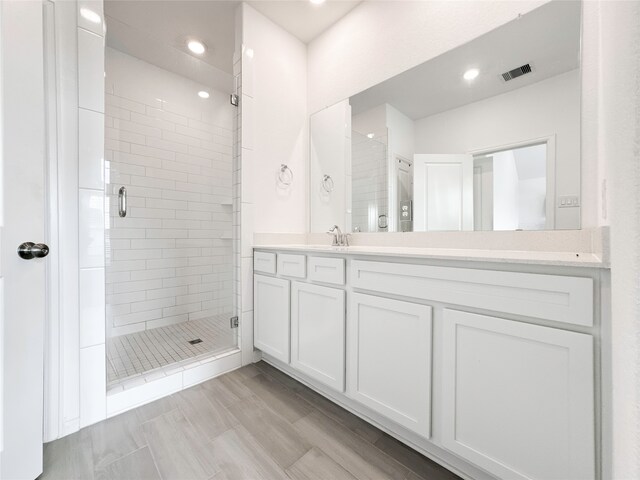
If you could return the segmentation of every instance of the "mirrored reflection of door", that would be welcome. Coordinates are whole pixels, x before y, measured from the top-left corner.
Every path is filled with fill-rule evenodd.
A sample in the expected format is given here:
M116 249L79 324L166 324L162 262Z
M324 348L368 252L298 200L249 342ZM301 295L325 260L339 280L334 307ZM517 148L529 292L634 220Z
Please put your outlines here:
M414 159L414 231L440 231L473 230L474 213L473 208L473 156L466 154L415 154Z

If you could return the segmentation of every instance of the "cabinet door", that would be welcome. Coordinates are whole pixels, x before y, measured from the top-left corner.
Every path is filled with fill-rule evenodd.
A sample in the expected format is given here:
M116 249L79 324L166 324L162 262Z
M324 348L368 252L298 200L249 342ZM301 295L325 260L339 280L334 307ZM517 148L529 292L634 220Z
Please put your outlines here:
M431 401L432 307L362 294L353 294L348 322L347 341L348 364L347 371L347 393L352 398L403 426L427 438L430 436Z
M500 478L517 479L591 479L595 477L593 354L592 336L487 316L445 309L443 336L443 444L448 449Z
M287 280L259 275L254 275L254 346L277 359L288 363L290 354L290 294L289 281Z
M338 289L298 282L292 282L292 321L291 332L292 366L311 377L339 391L344 392L345 362L345 292Z

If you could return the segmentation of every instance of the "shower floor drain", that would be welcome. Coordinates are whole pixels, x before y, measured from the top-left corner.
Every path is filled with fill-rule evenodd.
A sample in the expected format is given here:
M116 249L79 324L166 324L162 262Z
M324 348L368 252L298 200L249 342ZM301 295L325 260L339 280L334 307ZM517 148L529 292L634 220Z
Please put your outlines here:
M192 345L195 345L203 342L202 341L200 338L197 338L195 339L187 341Z

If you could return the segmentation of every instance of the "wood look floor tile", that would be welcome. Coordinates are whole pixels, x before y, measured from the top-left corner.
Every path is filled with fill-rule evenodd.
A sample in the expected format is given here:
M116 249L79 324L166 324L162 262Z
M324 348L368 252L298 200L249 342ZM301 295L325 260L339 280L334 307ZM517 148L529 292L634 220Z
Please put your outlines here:
M80 431L44 445L44 472L37 478L40 480L92 480L94 477L94 470L92 456L91 437L84 431Z
M148 447L144 447L109 464L103 468L95 470L95 480L122 480L126 479L145 480L162 480Z
M273 367L260 362L117 416L45 445L43 480L108 480L112 479L213 480L354 480L454 480L458 477Z
M272 378L280 382L290 390L293 391L308 403L370 442L374 442L383 434L380 430L331 401L325 397L271 366L265 362L262 361L254 365L262 372L270 378Z
M303 437L299 435L290 423L267 407L259 398L251 396L229 407L229 411L233 414L269 455L284 469L288 468L307 452L312 447Z
M186 418L180 410L176 409L147 422L142 426L150 449L159 471L164 480L177 479L208 479L218 471L213 465L210 459L210 453L207 447L208 439L202 435L198 431Z
M324 453L323 451L315 447L310 450L287 470L287 474L294 480L357 480L354 476Z
M403 480L409 471L409 469L388 456L373 445L327 416L316 411L298 421L294 425L296 429L307 441L321 449L335 461L360 480L371 480L392 479Z
M189 421L199 430L201 434L209 440L212 440L222 433L238 425L238 421L216 398L211 392L200 386L197 386L175 394L175 399L178 407Z
M307 415L312 412L312 407L299 397L291 390L286 387L281 383L264 374L260 374L244 381L244 384L270 408L287 420L292 423Z
M177 408L177 403L174 396L174 394L157 400L134 409L134 411L138 419L141 424L165 414Z
M349 412L340 406L318 393L303 385L304 388L298 390L297 394L304 400L315 408L369 442L373 443L381 437L382 433L381 431L359 417Z
M210 391L219 403L226 407L230 406L240 401L253 395L250 389L241 381L245 378L235 375L234 377L227 373L226 375L212 379L201 384L202 387Z
M257 442L243 426L239 426L218 436L211 444L211 452L216 468L221 472L221 478L232 480L248 479L263 480L274 480L287 477L285 472Z
M137 450L146 445L146 441L137 412L133 410L108 419L104 421L88 427L87 432L91 436L92 442L93 460L94 468L100 469L106 465Z
M384 433L375 444L378 448L407 467L420 478L426 480L459 480L458 476L392 437Z

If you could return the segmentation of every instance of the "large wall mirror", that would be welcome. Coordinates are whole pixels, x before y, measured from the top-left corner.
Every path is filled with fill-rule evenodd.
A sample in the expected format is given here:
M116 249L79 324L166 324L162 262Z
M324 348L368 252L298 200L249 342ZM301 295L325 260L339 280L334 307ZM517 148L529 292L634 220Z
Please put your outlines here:
M310 231L319 233L336 224L350 232L406 232L415 231L580 229L580 84L581 2L552 1L472 41L310 116Z

